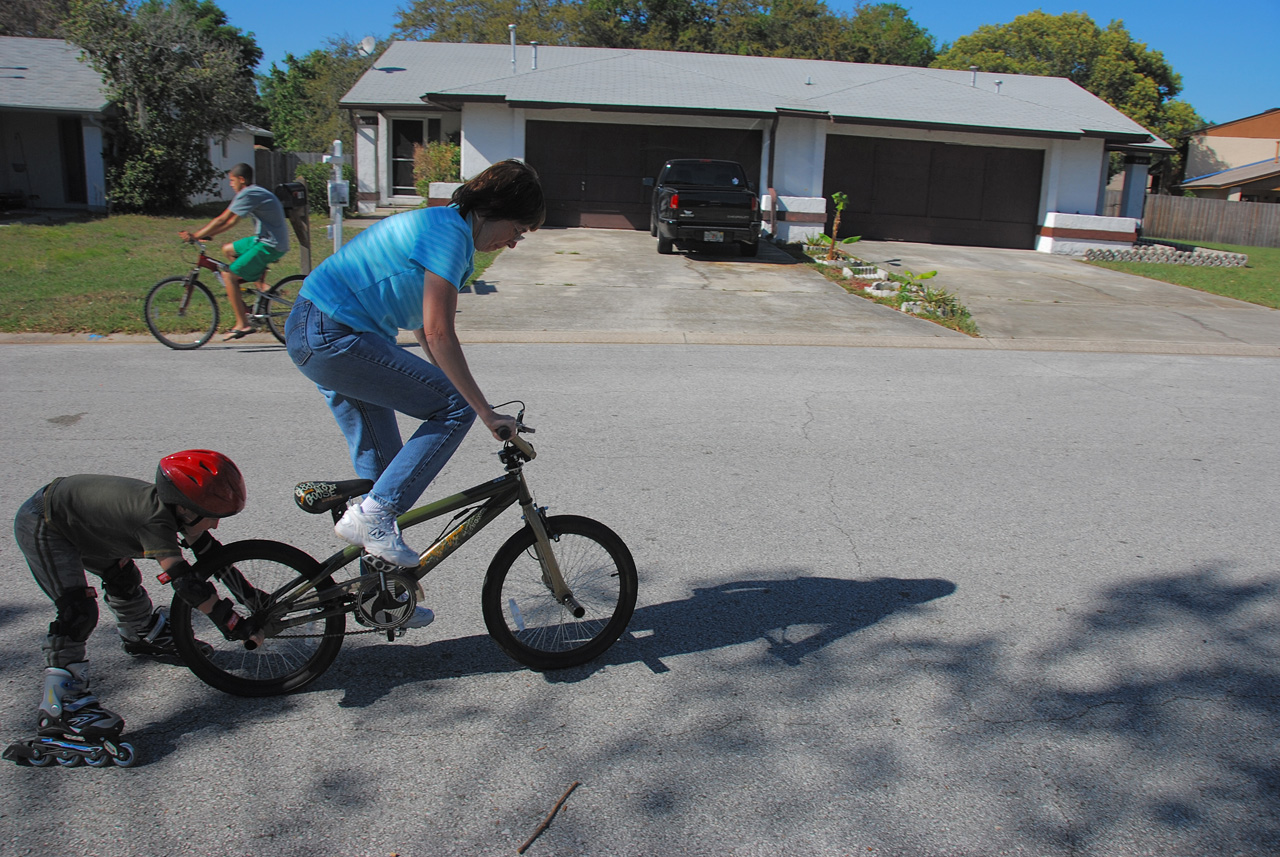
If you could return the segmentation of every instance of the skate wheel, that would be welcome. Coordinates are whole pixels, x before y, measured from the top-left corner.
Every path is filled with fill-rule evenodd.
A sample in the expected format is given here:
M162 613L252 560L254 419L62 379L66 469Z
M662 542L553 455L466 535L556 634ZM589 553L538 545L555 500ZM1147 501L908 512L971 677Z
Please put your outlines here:
M82 761L82 757L75 754L70 754L67 756L60 755L56 757L58 764L64 767L75 767L80 765Z
M129 743L125 742L117 745L117 755L114 759L115 764L119 767L125 768L130 767L136 763L137 759L134 747Z
M111 764L112 758L110 754L104 749L100 749L86 757L84 761L90 767L98 768L105 767Z
M42 768L47 767L53 764L55 760L53 756L44 752L38 748L32 747L30 757L25 761L33 767Z

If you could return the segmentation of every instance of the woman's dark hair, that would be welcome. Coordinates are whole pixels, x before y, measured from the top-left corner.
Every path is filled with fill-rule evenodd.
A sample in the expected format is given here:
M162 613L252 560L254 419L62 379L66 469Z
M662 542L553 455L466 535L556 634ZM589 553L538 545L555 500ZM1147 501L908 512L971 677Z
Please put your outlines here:
M464 217L474 212L489 220L511 220L534 229L540 228L545 219L545 204L543 192L536 171L525 163L515 159L508 159L494 164L459 187L453 194L451 203L456 206Z

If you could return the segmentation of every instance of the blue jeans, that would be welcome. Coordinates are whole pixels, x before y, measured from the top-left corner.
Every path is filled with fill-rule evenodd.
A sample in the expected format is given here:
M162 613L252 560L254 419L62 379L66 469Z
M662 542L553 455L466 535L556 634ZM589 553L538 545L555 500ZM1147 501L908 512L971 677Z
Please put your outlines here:
M377 333L356 331L334 320L304 298L297 299L286 323L287 350L295 365L320 389L346 438L357 476L375 481L371 496L401 514L411 508L457 449L476 415L440 369ZM424 421L410 439L402 443L396 412Z

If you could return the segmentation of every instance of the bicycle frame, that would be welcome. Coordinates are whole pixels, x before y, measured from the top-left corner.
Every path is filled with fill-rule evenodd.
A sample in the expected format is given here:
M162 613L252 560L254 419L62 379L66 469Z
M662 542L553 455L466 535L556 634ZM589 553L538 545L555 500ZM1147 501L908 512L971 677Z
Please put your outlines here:
M585 613L564 581L550 544L541 510L536 507L523 473L520 447L512 446L499 453L508 471L501 477L406 512L398 518L398 525L404 530L475 505L481 504L438 538L421 554L418 566L411 569L377 569L378 574L405 572L419 583L426 575L507 509L519 503L524 519L535 534L535 548L547 582L557 600L579 618ZM353 609L346 596L363 581L366 572L321 590L320 582L364 555L360 546L348 546L322 561L320 570L309 579L272 594L272 602L290 605L291 612L316 610L292 619L270 620L264 630L273 635L286 628L349 612ZM521 443L531 454L532 448Z

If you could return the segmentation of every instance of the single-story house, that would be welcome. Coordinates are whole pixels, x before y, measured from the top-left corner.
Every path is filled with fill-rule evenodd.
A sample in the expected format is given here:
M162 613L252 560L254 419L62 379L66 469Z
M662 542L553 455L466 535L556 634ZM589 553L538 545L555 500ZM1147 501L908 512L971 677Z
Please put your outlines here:
M89 63L80 61L81 50L65 40L0 36L0 204L52 209L81 209L103 213L108 207L104 160L104 120L111 109L100 75ZM226 137L209 140L210 163L223 172L238 162L255 164L255 145L270 144L271 132L245 124ZM231 199L229 187L223 182L215 193L192 196L192 203Z
M1136 218L1102 218L1110 152L1126 152L1128 186L1144 190L1148 155L1171 147L1121 113L1067 79L792 59L613 49L396 41L339 102L352 111L356 132L355 159L358 201L363 208L421 202L412 175L413 146L431 140L459 140L464 178L503 158L522 158L539 170L548 196L548 224L648 229L648 187L642 182L671 157L712 157L739 160L757 180L768 227L783 241L801 240L830 224L830 195L841 190L850 198L841 220L841 235L1069 252L1079 244L1132 242ZM1141 212L1141 190L1130 196L1127 213Z
M12 205L48 208L75 208L104 212L107 206L103 159L103 120L110 106L99 75L90 65L79 61L80 50L63 40L3 36L0 40L0 198Z
M1192 191L1199 197L1251 202L1280 203L1280 108L1274 108L1258 114L1196 131L1189 135L1185 174L1189 177L1179 187Z

